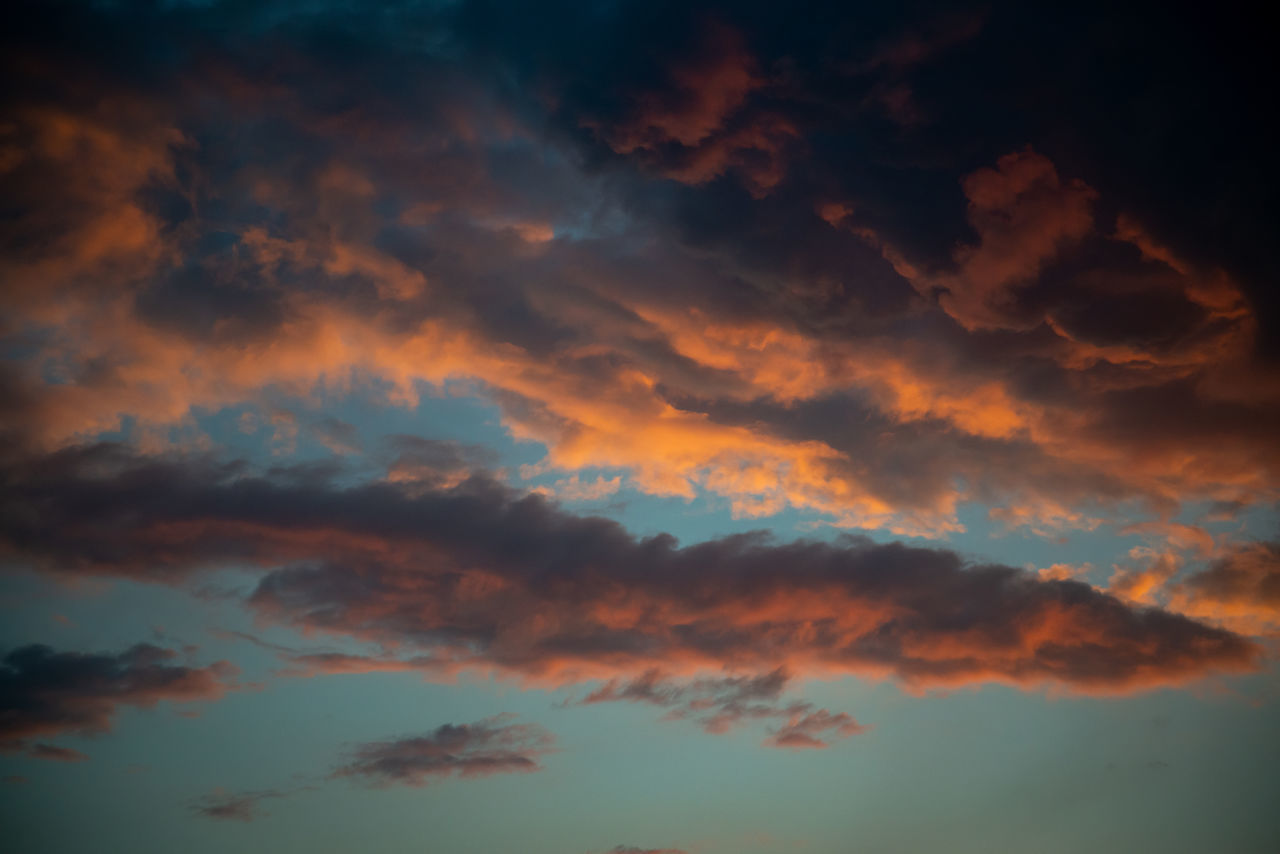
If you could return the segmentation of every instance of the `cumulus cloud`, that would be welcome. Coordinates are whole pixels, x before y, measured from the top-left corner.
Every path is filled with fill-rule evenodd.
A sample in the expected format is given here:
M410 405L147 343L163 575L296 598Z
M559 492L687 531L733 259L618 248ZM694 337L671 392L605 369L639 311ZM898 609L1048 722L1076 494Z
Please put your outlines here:
M333 772L332 777L354 779L373 786L401 785L422 786L449 777L469 778L512 773L529 773L541 770L539 758L553 749L555 740L552 734L537 725L510 723L511 716L500 716L469 724L445 724L424 735L360 744L352 751L348 761Z
M148 644L139 644L119 654L62 652L36 644L8 651L0 662L0 746L19 750L31 737L69 733L95 735L109 730L120 706L151 707L162 701L181 702L204 701L220 698L231 686L236 669L224 660L204 667L192 667L174 663L178 653ZM36 757L75 761L84 757L75 751L38 743L31 750Z

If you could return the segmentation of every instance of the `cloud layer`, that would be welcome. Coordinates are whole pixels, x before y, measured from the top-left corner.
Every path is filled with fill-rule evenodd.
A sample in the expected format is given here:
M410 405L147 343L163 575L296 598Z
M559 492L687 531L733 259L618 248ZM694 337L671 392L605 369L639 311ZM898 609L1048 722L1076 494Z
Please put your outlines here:
M546 445L542 471L607 467L625 472L624 486L663 496L725 496L739 516L766 516L790 508L845 526L940 536L960 529L959 507L978 502L1000 523L1054 535L1120 516L1167 517L1201 500L1251 507L1277 498L1280 378L1266 348L1275 337L1266 261L1266 214L1217 177L1155 201L1204 166L1182 147L1250 120L1197 101L1216 120L1161 138L1167 172L1149 173L1162 158L1127 148L1143 134L1111 132L1069 145L1121 80L1146 85L1119 72L1064 81L1050 53L1023 67L1047 87L1070 87L1053 115L1030 110L1020 128L959 94L1021 89L974 56L998 55L1023 32L1073 33L1080 22L1006 6L979 16L892 12L830 17L816 45L762 11L611 8L581 19L567 7L485 16L476 3L425 10L411 3L355 25L341 13L267 14L242 5L54 7L15 20L6 67L28 83L9 94L0 180L15 212L3 222L6 365L0 380L7 430L47 449L120 429L145 448L191 433L198 414L250 405L272 424L276 401L353 393L413 406L426 388L456 382L499 407L510 434ZM1162 54L1199 28L1165 34L1149 61L1182 74L1192 53ZM590 40L602 71L588 79L562 62ZM1273 170L1239 134L1227 162ZM326 421L316 434L339 453L356 450L352 436ZM157 32L176 48L158 54L144 34ZM1203 234L1169 218L1176 211L1203 225ZM217 33L261 33L242 45ZM1212 227L1190 213L1218 210Z

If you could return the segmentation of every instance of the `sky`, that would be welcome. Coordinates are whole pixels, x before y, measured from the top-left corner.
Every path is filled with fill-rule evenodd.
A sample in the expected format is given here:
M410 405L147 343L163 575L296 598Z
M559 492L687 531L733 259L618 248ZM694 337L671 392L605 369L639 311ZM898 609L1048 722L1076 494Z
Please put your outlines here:
M0 28L0 820L5 852L484 854L962 854L966 852L1268 854L1280 851L1280 294L1271 34L1225 4L850 3L126 0L19 2Z

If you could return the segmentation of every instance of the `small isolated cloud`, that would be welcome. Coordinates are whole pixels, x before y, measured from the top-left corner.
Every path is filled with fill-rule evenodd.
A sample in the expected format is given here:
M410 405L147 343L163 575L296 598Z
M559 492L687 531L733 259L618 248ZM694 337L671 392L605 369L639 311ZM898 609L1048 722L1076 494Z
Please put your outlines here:
M582 480L576 475L558 480L550 487L539 487L532 491L565 501L590 501L602 499L618 492L621 486L621 475L610 478L600 476L592 480Z
M772 731L765 743L772 747L795 748L799 747L820 748L830 746L818 736L827 732L841 738L856 734L866 729L847 713L832 713L804 701L781 702L780 698L790 676L782 667L771 672L760 675L694 679L682 682L666 678L659 670L651 670L632 680L613 679L583 699L582 704L616 701L643 702L670 709L665 719L692 719L710 733L724 733L747 721L780 719L785 722Z
M89 760L89 756L79 751L45 743L36 743L27 753L34 758L65 762L80 762Z
M230 793L219 789L201 798L196 804L192 805L192 810L199 815L210 819L249 822L264 815L260 810L260 803L265 800L285 797L288 793L272 790L250 792Z
M775 731L766 743L779 748L802 749L821 749L829 746L828 740L833 736L841 738L863 733L869 729L846 713L831 713L824 709L813 711L805 711L792 713L786 723Z
M326 417L312 427L314 437L318 442L335 454L348 455L358 454L362 449L362 443L357 428L351 424L333 417Z
M348 761L333 772L332 777L351 777L376 787L395 785L424 786L433 781L453 776L466 778L512 773L526 773L542 770L537 759L554 748L554 735L537 725L508 723L512 716L503 715L468 724L444 724L428 734L360 744L352 753Z
M1109 582L1107 592L1129 602L1148 605L1155 604L1157 595L1168 581L1178 572L1183 563L1175 553L1158 551L1145 547L1135 547L1129 551L1130 562L1126 565L1118 565Z

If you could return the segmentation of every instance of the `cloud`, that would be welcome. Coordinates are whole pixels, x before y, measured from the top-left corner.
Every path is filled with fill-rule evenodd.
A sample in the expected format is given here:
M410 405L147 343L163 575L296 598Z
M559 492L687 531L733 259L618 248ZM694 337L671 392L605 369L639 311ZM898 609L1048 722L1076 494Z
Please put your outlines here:
M708 25L704 42L697 54L672 66L669 73L669 91L646 93L638 98L636 113L630 121L610 132L610 142L621 154L672 141L688 147L696 146L721 129L729 116L743 105L748 95L764 83L754 68L755 62L745 48L741 34L719 22Z
M846 713L833 714L825 710L797 711L791 714L785 724L773 731L769 743L777 747L796 749L818 749L827 747L828 743L822 739L832 737L824 734L832 730L836 736L846 737L863 733L868 729Z
M843 738L866 730L846 713L833 714L803 701L779 702L780 696L790 678L784 669L778 668L772 672L755 676L705 678L683 681L666 678L658 669L650 670L631 680L612 679L586 696L581 702L585 705L616 701L644 702L669 709L664 719L693 719L708 733L725 733L748 720L783 720L765 743L776 747L828 747L817 735L829 730Z
M1271 541L1234 544L1221 556L1211 562L1208 568L1193 574L1175 586L1170 599L1170 608L1197 618L1214 622L1246 634L1273 636L1280 630L1280 543Z
M498 406L511 434L547 446L546 470L621 469L637 490L668 496L725 495L741 517L794 508L842 525L937 536L958 530L964 501L995 506L1000 518L1052 537L1140 505L1162 513L1199 499L1253 505L1276 495L1280 384L1259 353L1271 346L1269 213L1244 191L1275 166L1256 129L1193 157L1206 139L1257 120L1198 85L1172 104L1147 71L1095 80L1059 72L1084 43L1118 60L1073 18L1009 7L978 17L856 10L797 26L780 8L706 18L701 9L607 6L584 18L552 8L479 23L472 7L396 8L357 25L331 10L268 15L252 7L116 6L35 9L6 33L6 69L32 81L8 94L0 180L16 214L5 219L5 427L40 445L60 446L120 429L153 448L223 408L351 393L415 404L424 384L459 383ZM1151 39L1121 66L1220 77L1230 65ZM1152 130L1123 105L1095 106L1132 91L1174 127L1147 146ZM857 105L892 95L929 120L903 127ZM1001 62L1031 31L1044 40L1043 55ZM1016 116L996 105L1026 101L1024 88L1048 94ZM294 70L247 57L287 49ZM1135 22L1119 15L1097 31L1134 33ZM349 451L351 438L320 426L320 438ZM178 46L161 60L156 31ZM458 44L447 56L420 46ZM1199 31L1168 22L1185 39Z
M219 789L203 797L190 808L197 814L209 819L250 822L264 814L260 810L261 801L286 797L288 793L272 790L235 793L229 793Z
M325 654L285 663L304 672L490 666L522 677L635 679L653 667L668 675L823 671L890 674L922 686L989 679L1115 691L1250 666L1256 650L1236 635L1142 606L1156 588L1124 587L1129 603L1061 578L1032 579L939 550L727 539L681 548L667 538L641 539L498 487L460 445L399 440L378 483L299 466L265 474L209 456L173 463L173 445L200 447L205 416L247 406L285 454L299 434L297 413L338 397L415 406L426 391L447 387L495 404L511 437L547 448L537 472L561 474L566 490L605 491L613 480L582 484L582 471L604 468L649 495L725 498L736 517L763 518L791 509L841 527L937 537L960 531L965 504L981 504L995 522L1049 537L1110 526L1205 550L1198 532L1129 517L1170 518L1200 500L1241 511L1274 501L1280 476L1280 386L1275 369L1274 215L1256 196L1276 166L1257 115L1216 96L1236 59L1197 49L1200 25L1169 21L1170 38L1142 39L1141 22L1117 15L1095 30L1028 6L933 24L907 10L824 14L817 30L780 7L705 21L699 11L609 4L586 16L546 7L478 17L471 6L397 8L357 21L316 8L303 17L238 5L33 7L4 31L5 125L0 130L0 190L14 211L0 223L5 359L0 372L5 557L43 569L167 580L239 561L266 573L253 604L283 622L402 646L403 657ZM359 450L344 424L320 420L314 434L342 451ZM1083 44L1096 47L1096 73L1062 75ZM154 459L86 443L118 431ZM1155 68L1196 83L1154 92ZM266 48L289 63L252 62ZM1211 603L1227 592L1185 589Z
M338 778L353 778L373 786L401 785L423 786L447 777L469 778L511 773L528 773L540 770L539 758L554 748L554 736L538 725L508 723L510 716L500 716L469 724L445 724L424 735L360 744L353 750L348 762L338 767L331 776Z
M961 201L960 236L941 260L918 256L875 228L876 205L820 187L825 167L806 155L807 181L781 194L781 146L805 143L806 123L782 104L799 95L735 26L694 27L689 44L662 44L650 74L608 83L635 95L636 116L600 115L599 128L629 128L623 158L661 157L660 171L697 185L689 198L628 181L614 191L572 157L532 158L524 147L561 145L511 117L498 121L492 92L461 99L450 85L468 69L421 68L422 91L387 90L384 102L335 117L262 69L188 68L204 99L264 120L242 143L262 156L239 162L210 123L167 90L119 93L129 109L89 108L60 92L16 112L13 146L23 157L10 179L26 202L10 227L17 281L53 283L11 289L13 354L0 377L7 430L48 448L121 429L153 448L194 427L195 414L244 405L262 409L282 455L297 444L297 418L268 398L361 394L413 406L427 385L457 382L499 406L511 434L547 446L543 470L622 469L636 490L670 496L726 495L738 516L765 516L793 507L842 525L937 536L960 529L957 507L968 500L998 506L1004 519L1052 535L1136 500L1162 507L1200 499L1254 503L1274 494L1280 460L1267 438L1280 418L1280 385L1249 358L1257 327L1236 281L1223 270L1209 275L1149 234L1137 213L1104 230L1093 210L1107 198L1033 149L1015 149L944 183ZM323 418L312 428L317 439L345 452L359 450L350 428ZM712 186L728 169L762 198L743 205ZM137 220L140 237L102 239L94 229ZM512 223L550 227L552 239L529 243ZM835 204L845 212L834 228L811 212ZM266 166L282 147L293 152L290 168ZM326 62L299 59L338 88ZM592 199L601 222L575 220ZM892 264L850 234L869 235ZM1167 416L1156 425L1141 417L1155 406ZM553 239L558 226L587 239ZM42 187L78 187L68 198ZM430 137L426 152L403 141ZM367 43L369 62L387 50Z
M66 762L77 762L86 761L90 758L82 752L72 749L44 743L37 743L29 749L28 754L34 758Z
M534 490L551 497L564 501L592 501L601 499L617 493L621 486L621 475L609 479L599 475L594 481L582 481L576 474L571 477L558 480L549 487L541 487Z
M1172 613L1128 604L1078 581L1048 580L1009 567L969 563L953 552L843 537L834 542L775 542L763 534L737 535L681 547L668 534L638 539L610 519L571 515L538 495L523 494L477 474L453 486L407 488L384 480L338 486L323 468L262 472L199 458L138 457L115 445L61 451L28 466L36 478L11 472L0 542L12 557L47 569L173 580L230 562L266 572L249 601L262 617L315 632L368 641L426 657L430 670L489 669L557 682L636 675L655 668L674 675L729 669L764 674L784 665L790 673L886 675L920 687L996 681L1031 687L1051 682L1084 691L1125 691L1254 668L1259 650L1241 637Z
M108 731L120 706L150 707L161 701L181 702L204 701L220 698L230 687L235 670L228 662L217 662L201 669L171 663L178 653L148 644L139 644L119 654L59 652L45 646L31 645L11 650L0 661L0 744L7 749L20 749L28 738L69 733L92 735ZM77 752L38 743L31 752L38 757L67 760L82 758Z
M1106 590L1117 597L1137 603L1154 604L1161 589L1181 568L1182 562L1176 553L1161 552L1145 547L1135 547L1128 552L1132 562L1129 566L1117 566Z

